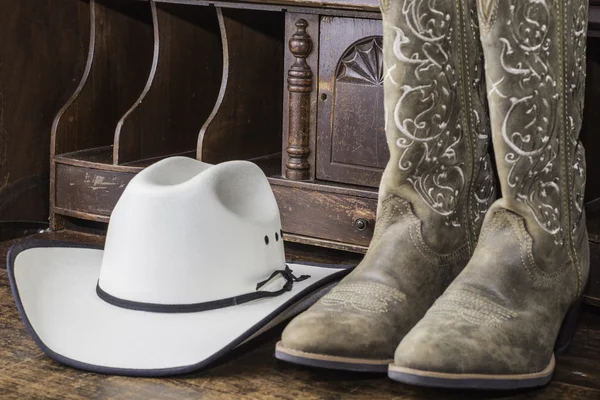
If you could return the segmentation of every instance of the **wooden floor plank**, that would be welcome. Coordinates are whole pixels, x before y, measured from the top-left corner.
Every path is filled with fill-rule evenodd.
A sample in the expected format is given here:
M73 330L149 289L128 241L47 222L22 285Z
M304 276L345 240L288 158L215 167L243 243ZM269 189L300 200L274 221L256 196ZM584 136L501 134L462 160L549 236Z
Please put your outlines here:
M586 306L581 316L575 336L572 343L566 352L557 359L558 367L555 373L555 379L568 383L584 386L600 390L600 314L597 308Z

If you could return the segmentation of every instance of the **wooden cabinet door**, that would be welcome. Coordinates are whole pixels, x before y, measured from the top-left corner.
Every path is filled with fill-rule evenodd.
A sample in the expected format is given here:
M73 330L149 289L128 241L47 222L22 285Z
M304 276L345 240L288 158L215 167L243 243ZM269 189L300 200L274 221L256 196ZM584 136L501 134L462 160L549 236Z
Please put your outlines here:
M383 95L383 81L384 75L382 41L382 24L380 20L370 19L322 17L320 22L319 57L316 168L317 179L364 186L377 187L389 156L385 135Z

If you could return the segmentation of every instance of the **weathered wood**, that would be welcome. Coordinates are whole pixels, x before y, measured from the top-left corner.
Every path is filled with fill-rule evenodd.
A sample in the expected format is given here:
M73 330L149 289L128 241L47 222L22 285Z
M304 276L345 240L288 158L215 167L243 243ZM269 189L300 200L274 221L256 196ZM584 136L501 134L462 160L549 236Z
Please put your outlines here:
M115 0L105 0L100 3L90 0L89 3L77 2L87 12L78 14L80 29L62 32L64 36L86 37L87 43L71 49L78 53L81 69L70 77L76 83L70 96L58 110L52 125L50 152L50 191L51 229L59 229L64 227L64 221L54 212L56 195L56 178L55 157L69 153L83 151L99 147L112 147L114 142L114 130L121 116L128 110L138 97L144 86L152 59L152 27L149 2L126 2ZM112 164L112 149L111 158L105 162Z
M279 206L284 232L338 242L364 246L368 246L373 233L377 200L327 193L323 193L316 189L310 190L274 185L273 189ZM358 225L362 222L367 222L364 228Z
M272 185L284 186L292 188L296 188L306 190L317 190L324 193L332 193L358 197L362 197L370 199L378 199L378 194L377 189L345 185L332 182L318 181L311 182L293 181L272 176L269 179Z
M585 294L585 298L586 302L596 307L600 307L600 243L590 242L590 272L587 290L586 290Z
M155 79L159 56L160 41L159 34L158 19L156 7L156 3L152 0L149 1L151 18L153 47L152 58L149 70L147 76L146 82L135 102L129 107L117 122L114 134L113 145L113 164L117 164L134 159L139 152L136 152L142 144L138 139L137 143L135 140L140 134L139 130L130 135L122 134L122 127L129 117L145 99Z
M95 222L108 224L111 216L98 214L96 210L94 210L94 213L80 211L63 208L56 206L52 209L54 213L64 219L65 223L65 229L69 229L69 222L74 222L80 220L85 220L85 222ZM71 219L64 217L72 217ZM107 229L105 225L103 229Z
M555 375L555 379L569 384L592 388L600 390L600 369L598 366L598 360L600 360L600 314L597 308L584 305L583 314L580 320L574 337L572 343L566 353L558 357L558 367Z
M298 19L295 23L296 30L289 40L289 51L293 54L295 61L288 70L287 87L289 94L289 118L286 153L288 157L285 174L286 178L293 180L308 180L310 176L310 165L308 161L310 148L311 93L313 89L313 73L306 61L313 49L313 41L307 32L308 22L304 19Z
M389 156L385 134L383 102L383 73L382 30L381 21L351 18L326 17L322 19L319 64L319 81L317 143L317 179L374 187L379 185L382 173Z
M323 215L319 211L323 205L317 205L309 210L305 208L317 194L334 202L338 199L357 199L367 205L368 210L364 215L369 215L374 219L377 203L377 191L374 189L354 187L335 183L318 181L294 181L271 176L269 180L279 203L285 201L287 205L286 214L292 215L297 212L301 215L306 216L316 212L322 219ZM290 228L284 237L286 241L358 253L366 253L371 237L373 225L370 219L369 224L364 232L359 231L362 235L358 243L346 242L324 237L322 232L329 232L333 235L337 235L349 228L352 235L356 230L354 223L357 219L365 217L359 217L350 222L346 219L346 223L323 226L330 222L326 217L320 222L320 230L311 230L308 235L306 228L311 222L300 217L286 222L284 217L283 223L284 230ZM288 196L292 191L295 196ZM302 233L296 232L297 227ZM278 193L283 194L280 199Z
M46 221L48 217L49 159L50 133L53 118L62 103L66 101L74 87L72 77L84 68L85 52L81 50L87 45L87 30L88 6L83 1L61 0L3 0L0 16L0 220L23 219Z
M336 12L337 11L358 12L380 13L379 0L215 0L159 0L156 2L202 5L213 4L218 7L229 7L264 10L275 10L280 11L284 9L306 9L306 11L313 9L320 11Z
M47 223L31 221L0 221L0 242L4 241L8 241L26 236L32 235L38 233L38 231L46 229L49 225Z
M285 40L288 45L284 54L284 63L285 69L283 79L285 83L285 88L283 98L283 132L281 169L278 175L286 176L288 158L286 149L290 143L290 132L295 132L290 129L290 123L292 118L298 119L297 116L301 115L297 105L292 106L291 98L291 94L288 89L288 82L290 67L295 63L297 59L289 48L289 44L292 37L298 29L295 23L301 19L307 21L306 34L311 41L312 51L304 59L310 71L314 71L311 81L311 90L303 94L309 98L309 103L308 116L303 116L309 120L303 120L304 123L308 122L308 130L306 134L308 138L308 154L303 160L309 164L308 180L312 181L315 177L316 143L316 136L317 90L316 73L318 70L319 41L311 39L319 37L320 16L316 14L310 14L287 12L285 15ZM292 138L292 142L297 141Z
M71 76L76 81L81 81L81 86L67 104L64 113L59 113L54 124L53 154L59 154L103 146L113 145L115 126L121 117L137 99L145 84L152 59L152 27L149 2L133 2L113 0L105 0L100 3L90 2L90 12L94 11L88 18L92 39L86 47L86 67L80 76Z
M582 130L580 136L586 151L587 173L587 179L585 197L587 202L600 197L600 161L600 138L597 133L600 125L600 116L595 105L600 99L600 39L589 39L587 49L587 72L584 115Z
M276 80L283 75L283 39L284 21L282 13L217 8L223 51L223 73L219 95L215 107L202 128L198 137L197 158L206 162L215 163L235 159L245 159L263 156L280 152L281 142L282 109L281 104L283 85Z
M115 132L115 147L114 152L115 164L125 164L144 159L192 151L196 148L198 132L206 120L214 105L219 91L223 65L220 33L215 9L211 7L194 7L170 4L159 4L156 8L155 56L147 87L128 113L123 116Z
M319 238L319 237L301 235L288 233L289 234L285 234L285 241L294 243L307 245L350 252L358 254L364 254L368 251L368 246L352 244L329 240Z
M56 199L53 207L69 211L86 213L108 217L127 184L136 174L111 171L82 167L60 164L56 164Z
M589 14L588 35L590 37L600 37L600 1L596 0L589 0L590 5L589 10Z
M329 8L344 9L368 11L379 11L379 0L229 0L228 3L250 3L288 5L298 7L310 7Z

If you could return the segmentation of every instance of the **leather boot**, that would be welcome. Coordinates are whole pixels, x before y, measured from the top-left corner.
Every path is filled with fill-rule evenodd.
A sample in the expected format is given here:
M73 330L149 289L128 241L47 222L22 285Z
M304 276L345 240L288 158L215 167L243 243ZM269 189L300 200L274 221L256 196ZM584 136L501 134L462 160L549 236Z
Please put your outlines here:
M581 128L585 77L585 54L588 0L478 0L480 27L486 65L487 88L494 148L502 196L488 211L474 255L464 270L400 344L389 372L391 378L402 382L428 386L467 388L509 389L545 385L551 378L555 364L555 355L569 344L574 328L578 306L589 273L589 251L583 206L585 175L584 151L578 137Z
M327 368L361 371L386 372L398 343L466 265L474 249L484 214L495 199L494 181L487 149L489 122L485 101L482 54L478 37L475 2L400 0L383 0L381 4L384 27L384 46L386 133L391 156L381 180L375 233L368 251L360 265L328 294L287 326L276 349L277 358L295 363Z

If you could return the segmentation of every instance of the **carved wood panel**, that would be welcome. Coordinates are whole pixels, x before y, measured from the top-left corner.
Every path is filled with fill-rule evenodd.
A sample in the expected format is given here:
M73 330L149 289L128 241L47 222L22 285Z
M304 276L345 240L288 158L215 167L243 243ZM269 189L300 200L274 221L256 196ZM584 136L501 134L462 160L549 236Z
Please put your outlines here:
M389 157L385 135L383 104L383 70L382 29L380 20L324 17L321 20L321 35L319 65L317 147L317 179L374 187L378 186L383 169Z

